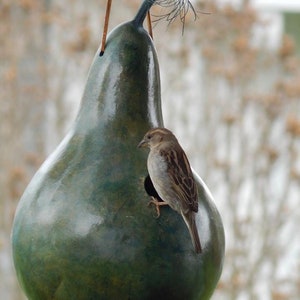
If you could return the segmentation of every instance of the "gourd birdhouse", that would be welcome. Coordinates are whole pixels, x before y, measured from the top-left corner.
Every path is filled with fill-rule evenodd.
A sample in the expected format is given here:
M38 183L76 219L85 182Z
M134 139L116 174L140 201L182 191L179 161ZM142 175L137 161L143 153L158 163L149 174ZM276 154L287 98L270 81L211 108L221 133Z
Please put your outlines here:
M200 178L195 174L199 197L199 210L195 218L203 249L201 254L195 253L185 224L180 215L168 207L162 209L161 216L156 219L153 208L147 206L151 192L147 169L147 152L137 148L138 143L149 128L163 126L158 58L152 40L143 27L143 20L153 1L145 0L134 20L116 27L109 35L104 53L101 57L98 50L91 65L79 112L71 129L58 147L47 159L34 176L20 200L15 217L12 234L13 259L20 284L29 299L189 299L209 299L219 279L222 269L224 250L224 233L221 218L214 204L210 193Z

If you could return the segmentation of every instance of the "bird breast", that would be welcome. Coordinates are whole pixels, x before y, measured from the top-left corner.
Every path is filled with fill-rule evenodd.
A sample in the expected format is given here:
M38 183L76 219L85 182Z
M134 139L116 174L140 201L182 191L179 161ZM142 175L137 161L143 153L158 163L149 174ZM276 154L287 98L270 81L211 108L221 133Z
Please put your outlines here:
M158 153L151 151L150 152L148 158L147 164L150 177L151 177L152 181L154 181L153 183L161 181L166 181L167 171L167 163L165 159Z
M147 165L149 174L155 189L161 198L166 202L174 209L180 212L180 204L178 200L178 196L175 191L173 187L172 180L168 172L168 166L165 158L158 153L151 150L148 157Z

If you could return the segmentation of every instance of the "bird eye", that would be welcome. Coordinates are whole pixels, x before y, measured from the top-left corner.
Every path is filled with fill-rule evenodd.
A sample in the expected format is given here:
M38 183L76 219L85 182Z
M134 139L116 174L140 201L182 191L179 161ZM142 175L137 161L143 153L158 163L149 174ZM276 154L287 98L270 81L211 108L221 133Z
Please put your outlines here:
M148 134L147 137L147 139L151 139L152 135L150 134Z

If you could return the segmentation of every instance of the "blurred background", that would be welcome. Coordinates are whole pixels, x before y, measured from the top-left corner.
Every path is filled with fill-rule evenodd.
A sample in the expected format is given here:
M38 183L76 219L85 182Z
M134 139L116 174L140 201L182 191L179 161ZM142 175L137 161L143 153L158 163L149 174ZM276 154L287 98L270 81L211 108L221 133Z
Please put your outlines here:
M252 0L220 1L212 0L194 0L193 5L199 13L195 22L192 14L187 15L183 35L180 20L169 25L163 21L155 24L154 31L154 42L157 49L161 70L163 113L166 127L174 131L189 156L192 165L211 190L223 219L226 236L226 254L223 273L213 299L263 299L286 300L299 299L300 291L300 32L300 1ZM68 130L76 115L90 64L101 40L106 1L52 0L0 0L0 223L0 298L7 300L25 299L16 280L11 257L10 234L15 210L22 193L35 172L44 160L56 147ZM121 22L133 19L141 0L113 0L110 22L110 30ZM160 8L155 8L152 12L160 14Z

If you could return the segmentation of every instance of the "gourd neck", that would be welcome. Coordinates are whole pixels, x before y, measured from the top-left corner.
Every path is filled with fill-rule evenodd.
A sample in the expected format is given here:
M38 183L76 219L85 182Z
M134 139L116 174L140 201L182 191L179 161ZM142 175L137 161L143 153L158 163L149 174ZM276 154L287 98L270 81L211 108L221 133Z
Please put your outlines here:
M134 24L138 27L142 27L145 19L148 12L152 6L156 1L157 0L144 0L144 1L140 7L133 21Z

